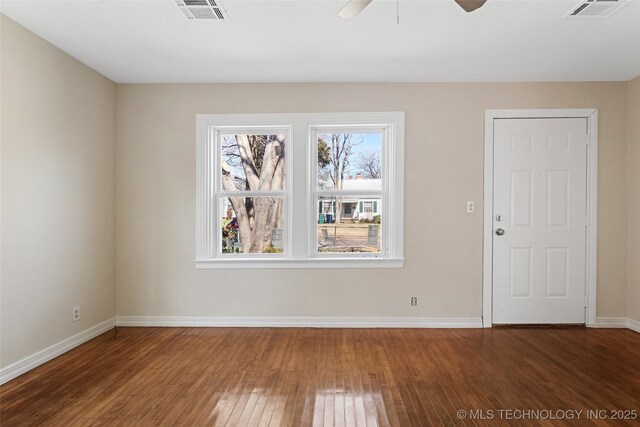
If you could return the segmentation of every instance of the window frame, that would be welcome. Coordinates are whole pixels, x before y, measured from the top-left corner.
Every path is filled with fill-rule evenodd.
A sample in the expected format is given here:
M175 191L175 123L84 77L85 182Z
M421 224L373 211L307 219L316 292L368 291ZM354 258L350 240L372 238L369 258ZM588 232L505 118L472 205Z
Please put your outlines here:
M404 112L365 112L361 113L303 113L281 114L196 114L196 250L195 265L197 269L224 268L402 268L404 263L403 245L404 155ZM317 253L317 230L318 206L316 197L317 189L311 187L316 185L317 151L313 133L319 129L385 129L382 147L383 170L382 181L384 196L378 201L378 210L383 212L383 236L381 240L381 251L373 256L368 253L339 253L335 254ZM217 177L215 165L220 161L216 133L222 130L233 130L250 129L252 134L267 134L266 130L279 130L288 129L286 149L286 167L283 233L284 252L280 254L221 254L221 237L217 229L219 210L218 201L225 197ZM378 191L364 191L363 195L377 195ZM345 195L353 195L359 192L342 190Z
M363 203L363 213L367 214L368 213L370 214L374 214L373 205L373 200L364 200ZM367 203L369 206L370 211L367 211Z
M325 214L329 213L334 214L336 209L334 202L329 201L325 200L318 200L318 204L320 212L318 212L319 214L323 213ZM325 207L328 202L329 206L329 209L325 209Z

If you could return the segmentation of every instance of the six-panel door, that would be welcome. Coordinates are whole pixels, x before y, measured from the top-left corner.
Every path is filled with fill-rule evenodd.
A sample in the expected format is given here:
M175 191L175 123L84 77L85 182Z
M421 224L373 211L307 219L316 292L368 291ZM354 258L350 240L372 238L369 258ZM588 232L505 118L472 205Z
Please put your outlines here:
M585 322L586 202L586 168L587 120L583 118L552 119L495 119L494 124L493 298L493 324L543 324L547 323L580 324Z

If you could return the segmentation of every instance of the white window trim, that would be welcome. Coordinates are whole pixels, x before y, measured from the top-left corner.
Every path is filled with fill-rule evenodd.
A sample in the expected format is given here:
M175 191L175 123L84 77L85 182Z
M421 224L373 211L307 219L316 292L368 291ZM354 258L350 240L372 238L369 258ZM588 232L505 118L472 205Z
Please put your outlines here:
M373 112L369 113L222 114L197 114L196 119L196 254L195 265L197 269L220 268L402 268L404 263L403 250L404 161L404 112ZM313 131L321 127L384 128L388 131L383 153L386 181L385 189L387 198L384 205L388 212L383 230L387 229L382 256L359 255L317 256L314 244L317 206L310 187L315 184L314 152ZM215 131L222 128L249 128L253 129L284 128L290 129L289 138L286 149L287 163L286 191L288 195L287 229L283 231L286 253L275 257L268 257L261 254L246 254L242 256L218 256L216 223L219 208L215 206L217 185L215 181L216 147L211 143L212 133L215 142Z

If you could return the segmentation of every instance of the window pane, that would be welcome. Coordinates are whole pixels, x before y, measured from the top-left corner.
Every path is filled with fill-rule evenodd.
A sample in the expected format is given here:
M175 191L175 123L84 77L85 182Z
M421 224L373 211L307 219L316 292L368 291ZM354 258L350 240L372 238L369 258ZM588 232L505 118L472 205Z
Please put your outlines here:
M269 135L265 134L221 134L220 139L222 159L221 170L221 186L224 191L252 191L285 190L285 136L280 134Z
M358 196L347 195L340 197L319 197L317 201L318 206L323 208L321 212L317 214L317 252L357 253L381 253L381 241L382 213L373 210L373 205L377 208L381 207L380 199L370 198L363 199ZM325 206L329 207L334 206L336 208L324 210ZM358 209L358 205L363 206L362 212ZM369 206L369 212L367 212L366 206Z
M284 249L283 223L284 197L231 197L220 199L220 217L222 221L220 230L221 236L221 253L282 253Z
M317 188L321 190L370 191L378 191L382 189L382 133L318 133L318 144L317 160L318 164Z

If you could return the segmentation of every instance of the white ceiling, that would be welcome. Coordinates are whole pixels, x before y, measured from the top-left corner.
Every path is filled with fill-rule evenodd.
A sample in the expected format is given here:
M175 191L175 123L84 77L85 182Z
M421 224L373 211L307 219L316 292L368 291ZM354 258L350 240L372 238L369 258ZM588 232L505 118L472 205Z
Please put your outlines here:
M99 0L56 1L4 0L0 4L3 13L116 82L288 82L507 81L581 81L628 80L640 74L640 0L634 0L609 19L573 20L561 18L579 1L575 0L490 0L478 11L467 14L451 0L400 0L400 23L396 25L396 1L376 0L355 20L343 20L336 15L346 1L322 0L255 1L237 0L220 0L230 18L228 22L187 21L171 0Z

